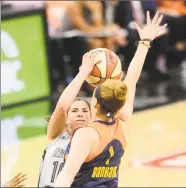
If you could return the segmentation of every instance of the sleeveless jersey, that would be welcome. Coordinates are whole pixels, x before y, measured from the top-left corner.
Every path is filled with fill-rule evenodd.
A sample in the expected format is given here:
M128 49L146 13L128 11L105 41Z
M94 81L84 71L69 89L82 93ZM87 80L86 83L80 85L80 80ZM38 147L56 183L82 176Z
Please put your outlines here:
M40 166L40 173L38 183L38 187L54 187L56 179L59 173L62 169L64 165L64 155L67 147L70 141L70 138L68 132L65 132L60 135L45 149L43 154L42 159Z
M118 174L120 162L122 157L124 153L124 149L126 145L126 142L122 126L122 122L118 119L114 119L113 122L104 122L99 120L94 122L89 126L95 129L99 133L100 137L100 144L96 152L88 157L82 165L74 180L71 187L92 188L92 187L101 188L114 188L118 187ZM66 152L67 154L70 149L70 143Z

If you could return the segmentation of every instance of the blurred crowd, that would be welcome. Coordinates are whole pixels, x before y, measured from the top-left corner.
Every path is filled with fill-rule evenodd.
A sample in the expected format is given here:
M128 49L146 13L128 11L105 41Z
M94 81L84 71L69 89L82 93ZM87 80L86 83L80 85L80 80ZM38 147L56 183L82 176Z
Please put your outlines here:
M135 22L141 26L146 22L145 17L146 11L149 10L152 17L158 9L164 16L163 23L167 22L168 26L153 43L147 57L143 72L149 80L158 81L170 79L170 71L179 68L186 58L186 1L166 1L158 0L138 1L104 0L102 1L21 1L10 1L12 5L21 8L27 6L37 7L38 6L45 6L46 10L52 55L52 58L54 66L54 74L58 75L59 80L64 80L68 84L78 72L82 55L89 50L95 48L108 48L113 50L118 54L121 59L124 71L126 70L135 52L137 46L136 43L139 39L139 38L133 24Z

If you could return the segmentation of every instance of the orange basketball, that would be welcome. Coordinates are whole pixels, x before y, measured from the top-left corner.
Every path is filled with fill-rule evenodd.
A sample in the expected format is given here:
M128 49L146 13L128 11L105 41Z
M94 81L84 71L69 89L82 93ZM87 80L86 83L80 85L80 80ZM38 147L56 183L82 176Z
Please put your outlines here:
M108 79L120 79L120 78L122 74L122 68L120 60L118 56L112 51L108 49L102 48L98 48L96 49L90 51L90 52L95 54L95 61L101 61L101 62L95 65L92 71L86 80L89 84L95 87L103 82Z

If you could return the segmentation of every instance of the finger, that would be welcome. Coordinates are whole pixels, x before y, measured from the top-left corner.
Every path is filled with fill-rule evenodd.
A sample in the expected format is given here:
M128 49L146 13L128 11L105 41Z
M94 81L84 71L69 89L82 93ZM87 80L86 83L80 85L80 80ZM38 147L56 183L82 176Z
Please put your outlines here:
M20 177L20 181L25 181L23 180L27 179L27 174L25 174Z
M82 65L86 60L87 58L88 60L88 53L86 53L85 55L84 53L82 60Z
M23 182L28 178L26 177L24 178L23 178L16 182L16 184L19 184Z
M158 20L157 19L156 25L159 26L163 18L163 15L161 15Z
M150 12L148 10L146 15L147 21L146 19L148 25L149 24L151 23L150 15Z
M138 32L139 34L142 30L137 23L134 23L134 25L136 29Z
M22 173L21 172L19 173L10 180L11 181L12 181L20 176Z
M157 11L152 21L152 24L155 24L157 22L159 15L159 11Z
M25 180L26 178L27 180L26 174L24 174L22 175L17 177L13 182L13 183L17 184Z
M9 182L12 183L13 183L13 184L17 182L19 180L21 173L17 175Z
M89 52L87 56L87 58L91 59L95 56L91 53L93 52Z
M86 52L83 56L83 58L86 58L88 56L89 52Z
M24 174L20 176L20 179L22 179L28 176L26 175L28 174Z
M17 187L19 187L21 183L22 183L28 178L25 178L17 182L13 183L12 184Z
M90 54L91 61L92 60L95 64L95 59L97 55L98 54Z
M158 31L160 31L166 28L168 24L167 23L163 25L164 26L159 27Z

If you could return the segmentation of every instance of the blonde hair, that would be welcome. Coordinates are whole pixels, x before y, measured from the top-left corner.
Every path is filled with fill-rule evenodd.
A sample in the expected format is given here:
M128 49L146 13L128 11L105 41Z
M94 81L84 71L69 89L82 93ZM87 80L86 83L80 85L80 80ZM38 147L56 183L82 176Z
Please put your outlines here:
M98 102L100 105L100 109L101 113L109 113L109 112L113 114L117 112L125 103L127 95L127 91L128 91L127 87L125 83L119 80L108 80L106 81L97 87L95 95L96 99L97 97Z

